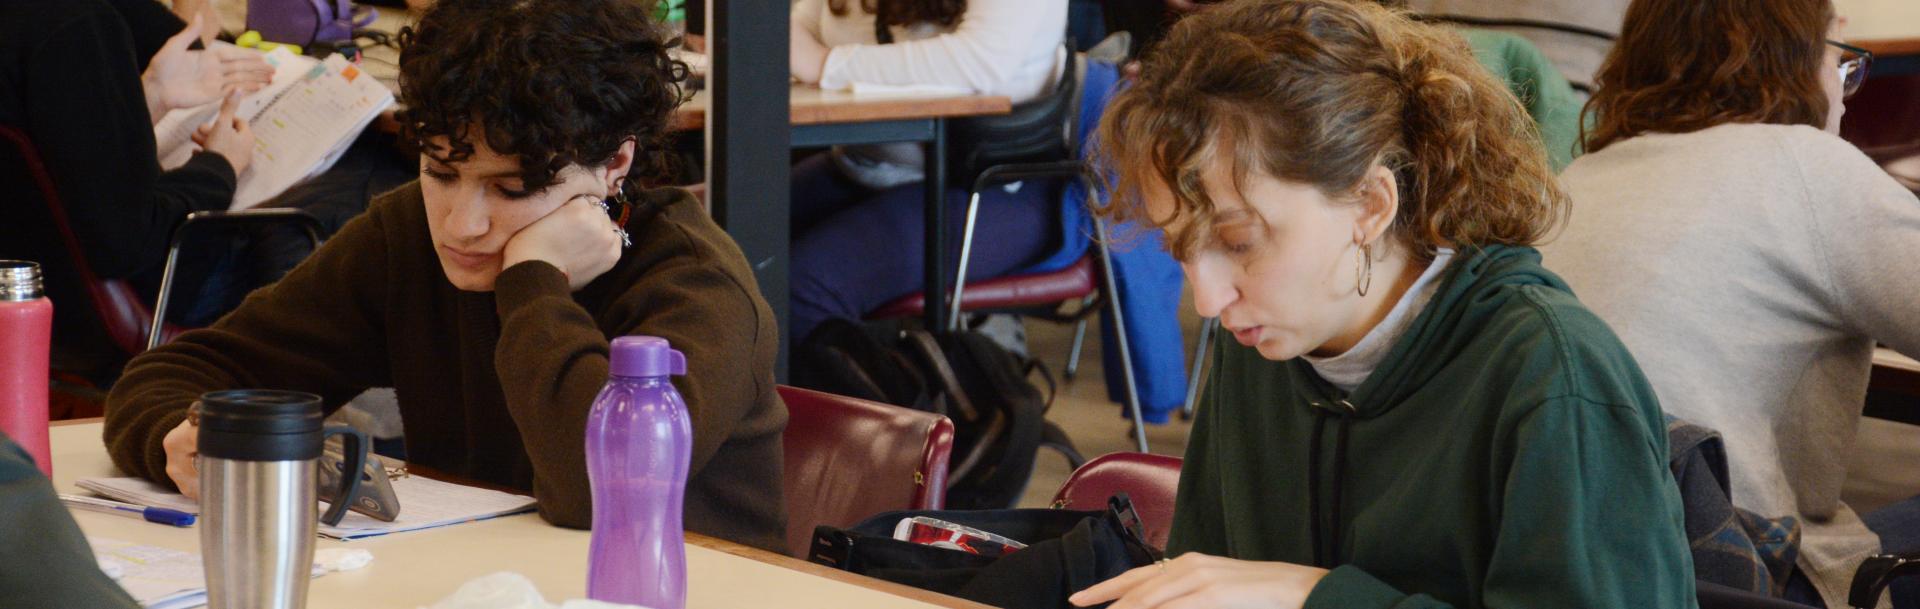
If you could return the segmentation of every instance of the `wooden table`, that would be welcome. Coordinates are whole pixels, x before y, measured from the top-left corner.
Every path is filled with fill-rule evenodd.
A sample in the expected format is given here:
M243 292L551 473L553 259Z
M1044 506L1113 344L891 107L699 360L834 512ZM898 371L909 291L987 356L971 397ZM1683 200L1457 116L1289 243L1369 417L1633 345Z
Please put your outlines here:
M932 95L856 96L846 91L825 91L809 85L794 85L789 89L790 145L795 148L902 142L920 143L924 147L927 169L924 181L924 294L947 295L947 272L944 267L946 231L946 121L951 118L1009 113L1011 100L1002 96L936 94ZM705 128L711 93L701 89L675 112L673 130L690 131ZM787 200L754 202L757 213L780 218L790 217L791 196ZM945 328L946 306L927 306L923 312L928 328ZM764 294L769 299L785 299L786 294ZM787 336L783 345L805 338ZM945 301L942 296L928 299L931 304ZM760 250L742 242L743 250ZM717 208L730 202L711 201ZM710 180L722 179L715 174Z
M1006 113L1011 109L1008 98L998 96L910 95L880 96L856 96L846 91L826 91L813 86L795 84L790 89L790 122L795 128L795 147L820 145L810 142L825 139L850 139L844 136L823 139L816 128L840 124L871 124L883 122L922 120L932 117L957 117ZM676 111L672 124L673 131L690 131L704 128L712 94L704 89L698 91Z
M1848 18L1849 23L1844 33L1848 42L1867 49L1881 56L1920 55L1920 0L1833 0L1839 14Z
M329 574L312 581L309 608L410 609L427 606L451 593L464 582L498 571L515 571L528 576L551 602L584 597L589 532L552 527L531 513L472 523L345 542L321 538L317 548L339 547L365 549L374 555L373 563L359 570ZM721 540L688 533L688 609L780 608L805 609L955 608L986 609L984 605L867 578ZM83 493L73 483L80 478L119 476L105 453L98 419L54 424L51 434L55 485L60 492ZM86 535L199 553L198 528L177 528L96 512L72 512Z

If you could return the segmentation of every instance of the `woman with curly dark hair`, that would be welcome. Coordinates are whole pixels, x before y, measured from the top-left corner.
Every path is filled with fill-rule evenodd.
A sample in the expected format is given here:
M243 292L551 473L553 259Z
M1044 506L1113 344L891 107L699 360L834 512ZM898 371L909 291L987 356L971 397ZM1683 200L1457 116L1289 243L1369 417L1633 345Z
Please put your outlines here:
M1723 433L1733 504L1771 518L1794 516L1799 523L1798 553L1775 553L1775 590L1792 600L1843 608L1858 566L1871 554L1920 552L1920 496L1867 512L1842 500L1850 450L1860 427L1876 343L1920 357L1920 200L1838 133L1845 98L1864 83L1870 57L1839 41L1843 23L1829 0L1635 0L1627 11L1621 37L1600 71L1585 139L1588 153L1562 175L1576 208L1565 234L1545 250L1549 259L1643 362L1669 413ZM1895 607L1920 607L1920 584L1898 579L1891 596Z
M781 438L787 414L774 393L775 322L739 249L686 191L637 187L635 174L657 170L661 140L687 70L666 55L670 41L651 25L642 3L619 0L442 0L402 37L401 74L404 132L421 146L420 180L381 197L281 282L258 291L224 320L136 358L108 400L106 426L109 449L120 468L195 495L195 432L184 411L204 391L238 387L304 390L323 395L330 410L369 387L395 387L405 428L408 461L448 473L528 491L538 499L541 516L560 526L587 527L592 507L584 459L585 416L607 374L609 337L637 334L664 336L687 355L689 375L676 380L691 415L695 440L685 502L687 529L783 552Z

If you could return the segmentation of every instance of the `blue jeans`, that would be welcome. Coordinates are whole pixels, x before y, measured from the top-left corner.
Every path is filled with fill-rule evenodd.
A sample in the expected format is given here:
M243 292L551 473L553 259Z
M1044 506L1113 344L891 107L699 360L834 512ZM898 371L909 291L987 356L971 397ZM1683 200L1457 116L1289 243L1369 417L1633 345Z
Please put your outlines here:
M924 289L924 185L917 182L877 191L862 186L841 174L824 152L802 160L793 169L792 194L793 259L789 271L791 340L797 344L826 319L840 318L856 320L887 302ZM1014 194L993 186L983 193L967 277L971 282L1009 274L1042 259L1059 246L1061 184L1051 181L1027 181ZM947 189L947 270L951 273L957 266L968 195L964 187Z
M1861 516L1868 529L1880 536L1883 554L1907 554L1920 552L1920 495L1904 500ZM1920 578L1896 579L1886 593L1896 609L1920 609ZM1823 602L1806 576L1797 570L1789 580L1783 596L1788 600L1816 607L1824 607Z

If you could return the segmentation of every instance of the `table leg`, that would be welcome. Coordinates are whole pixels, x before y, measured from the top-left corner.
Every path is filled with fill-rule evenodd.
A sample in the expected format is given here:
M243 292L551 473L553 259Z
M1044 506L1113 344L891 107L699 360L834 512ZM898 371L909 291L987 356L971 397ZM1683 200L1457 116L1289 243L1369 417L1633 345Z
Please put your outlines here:
M949 297L944 268L946 165L946 121L935 117L932 124L932 138L926 143L925 190L925 240L924 283L926 328L933 332L942 332L946 328L945 313Z

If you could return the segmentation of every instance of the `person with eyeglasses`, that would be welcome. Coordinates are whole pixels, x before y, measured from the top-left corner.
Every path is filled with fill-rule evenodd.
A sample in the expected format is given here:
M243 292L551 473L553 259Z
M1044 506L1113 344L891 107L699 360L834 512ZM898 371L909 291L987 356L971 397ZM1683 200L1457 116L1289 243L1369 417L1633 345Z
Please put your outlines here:
M1840 499L1850 451L1862 411L1876 341L1911 356L1920 354L1920 202L1858 149L1837 136L1845 98L1864 84L1872 54L1837 41L1844 23L1828 0L1634 0L1625 15L1621 38L1598 74L1598 89L1587 107L1586 153L1561 175L1574 209L1565 233L1543 249L1546 265L1566 278L1580 298L1612 326L1640 362L1667 412L1723 434L1733 504L1766 517L1796 517L1800 543L1781 548L1771 591L1813 606L1844 607L1851 579L1862 561L1874 552L1920 552L1920 496L1864 514ZM1920 606L1912 581L1893 587L1894 607Z

